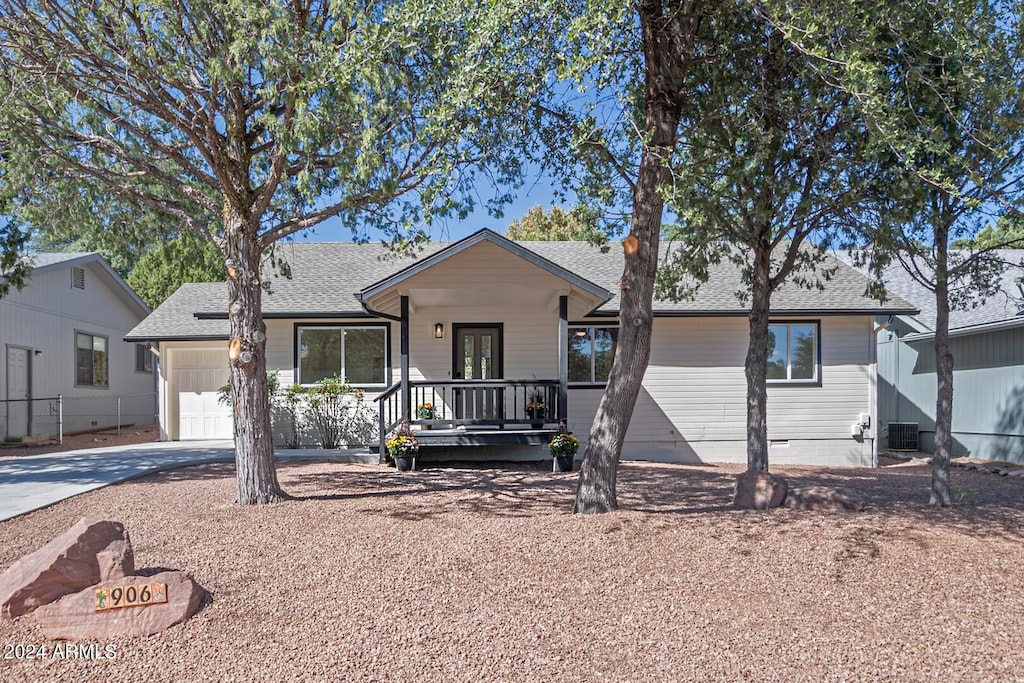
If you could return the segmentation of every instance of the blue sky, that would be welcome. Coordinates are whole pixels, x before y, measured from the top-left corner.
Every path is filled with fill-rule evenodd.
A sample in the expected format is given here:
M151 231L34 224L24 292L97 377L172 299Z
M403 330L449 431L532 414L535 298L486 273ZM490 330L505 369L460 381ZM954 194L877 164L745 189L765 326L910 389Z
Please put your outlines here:
M479 198L477 209L464 220L452 219L434 224L427 230L432 241L455 241L465 237L483 228L489 228L503 235L510 223L526 214L533 207L539 205L548 210L553 206L560 206L568 210L572 205L571 201L564 202L556 200L554 190L554 180L544 176L527 179L519 190L515 192L517 199L505 207L503 218L495 218L489 215L483 205L495 194L494 190L485 180L476 188ZM314 241L348 241L352 239L351 231L335 219L329 219L304 234L296 235L295 240L303 242ZM380 233L371 231L370 235L371 239L379 239Z

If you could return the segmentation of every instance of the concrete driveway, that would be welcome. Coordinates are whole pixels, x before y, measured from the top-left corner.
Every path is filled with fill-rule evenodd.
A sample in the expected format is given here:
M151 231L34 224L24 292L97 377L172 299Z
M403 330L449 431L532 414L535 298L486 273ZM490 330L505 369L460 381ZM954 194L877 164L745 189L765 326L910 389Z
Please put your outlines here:
M234 449L232 440L203 441L164 442L79 450L0 460L0 522L53 504L76 495L122 481L154 472L190 465L217 462L234 462ZM377 455L366 449L334 450L313 449L277 449L277 461L306 460L377 463Z

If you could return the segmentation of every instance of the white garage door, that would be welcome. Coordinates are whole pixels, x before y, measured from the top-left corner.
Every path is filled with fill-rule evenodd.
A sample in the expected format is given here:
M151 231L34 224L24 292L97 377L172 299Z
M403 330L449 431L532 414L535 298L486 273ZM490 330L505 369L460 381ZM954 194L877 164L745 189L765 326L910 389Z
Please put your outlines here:
M174 349L174 371L177 377L179 421L179 439L230 439L233 435L231 408L218 402L218 390L228 382L229 377L227 349Z

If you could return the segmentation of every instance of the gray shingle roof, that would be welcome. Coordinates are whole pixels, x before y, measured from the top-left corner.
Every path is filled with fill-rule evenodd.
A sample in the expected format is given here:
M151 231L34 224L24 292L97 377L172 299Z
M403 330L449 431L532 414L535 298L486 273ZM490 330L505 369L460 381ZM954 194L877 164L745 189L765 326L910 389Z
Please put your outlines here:
M1015 279L1024 276L1024 269L1020 265L1024 259L1024 250L1002 250L994 252L997 258L1003 262L1016 265L1008 267L1002 274L997 293L983 301L976 297L969 308L950 310L950 331L961 330L972 327L1019 320L1024 325L1021 301L1024 296L1018 288ZM883 273L882 278L888 291L911 303L921 311L913 318L923 330L934 331L936 322L936 307L933 293L922 286L897 262L889 265Z
M829 255L825 266L837 268L832 280L826 283L824 291L810 290L788 281L773 294L771 307L774 314L811 313L815 314L864 313L887 313L899 310L908 311L917 308L896 296L883 304L865 295L867 280L851 267ZM750 306L740 302L735 293L744 289L740 272L732 263L724 262L711 268L708 281L701 285L692 300L654 301L654 311L664 314L695 315L746 315ZM581 242L522 242L524 246L561 265L574 270L593 282L613 292L618 292L624 261L622 250L616 244L606 253L601 253L599 248ZM617 295L599 310L613 312L618 311L619 299ZM662 257L668 251L667 245L662 245Z
M187 339L227 339L229 335L229 324L227 319L197 319L194 314L201 311L225 310L228 292L225 283L191 283L182 285L133 329L124 338L129 341L145 341Z
M94 252L34 252L28 255L28 260L34 269L42 268L58 264L77 260L94 255L99 256Z
M292 279L270 277L271 294L263 294L264 314L270 317L326 316L348 317L365 315L354 294L416 263L415 258L390 258L386 247L379 244L325 243L288 243L277 246L277 255L291 265ZM195 313L224 314L227 294L223 283L184 285L129 334L128 339L144 340L228 337L227 321L222 319L196 319ZM839 269L824 291L807 290L788 283L773 295L772 312L778 314L877 314L912 311L916 308L898 297L882 304L864 295L867 280L852 268L839 262ZM607 252L584 242L520 242L522 246L616 295L595 313L615 314L619 305L618 291L623 265L622 249L614 243ZM734 293L741 288L740 272L731 264L723 263L712 270L710 281L701 287L693 301L655 301L655 313L666 315L744 315L749 308L738 301ZM422 256L435 253L449 243L430 243L420 252Z

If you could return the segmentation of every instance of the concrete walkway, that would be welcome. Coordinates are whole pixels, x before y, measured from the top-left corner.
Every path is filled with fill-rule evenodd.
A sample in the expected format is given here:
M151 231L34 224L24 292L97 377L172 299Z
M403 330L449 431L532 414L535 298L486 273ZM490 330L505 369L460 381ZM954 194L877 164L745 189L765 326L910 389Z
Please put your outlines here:
M191 465L218 462L234 462L233 442L229 440L165 442L76 450L18 458L0 459L0 522L91 490L154 472ZM278 461L306 460L377 463L377 455L366 449L336 450L311 449L278 449L275 454Z

